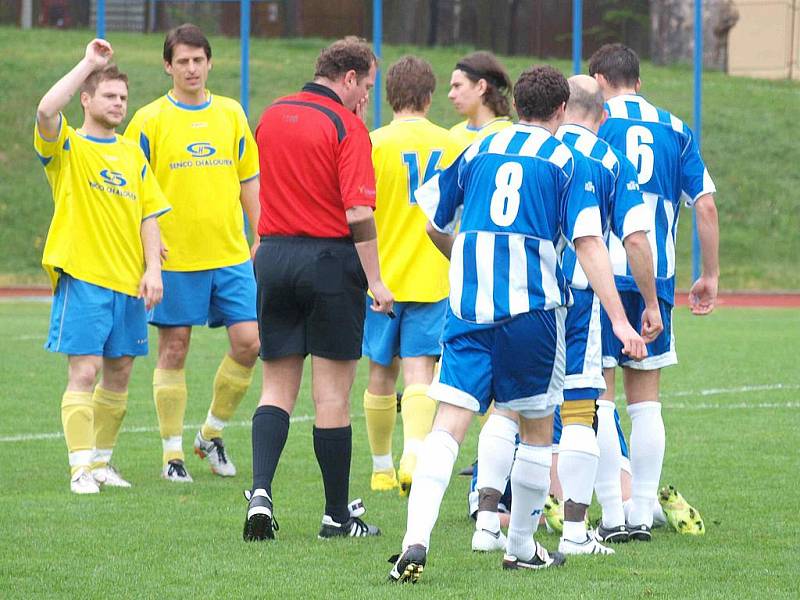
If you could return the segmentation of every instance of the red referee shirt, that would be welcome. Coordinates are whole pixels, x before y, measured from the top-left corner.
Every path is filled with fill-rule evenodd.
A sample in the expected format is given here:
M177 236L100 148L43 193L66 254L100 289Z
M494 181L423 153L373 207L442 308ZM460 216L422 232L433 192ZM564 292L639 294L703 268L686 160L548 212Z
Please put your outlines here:
M346 209L363 205L375 208L375 177L371 157L371 144L367 128L360 118L343 106L337 94L328 87L308 82L300 93L278 99L265 110L256 129L255 137L259 148L261 213L258 230L260 235L301 236L333 238L348 237L350 233L345 214Z

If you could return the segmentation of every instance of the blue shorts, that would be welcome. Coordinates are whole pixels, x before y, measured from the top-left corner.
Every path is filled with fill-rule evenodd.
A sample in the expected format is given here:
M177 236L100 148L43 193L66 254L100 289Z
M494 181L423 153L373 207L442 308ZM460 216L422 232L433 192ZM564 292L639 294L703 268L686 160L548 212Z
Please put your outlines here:
M498 408L513 410L528 418L539 418L549 415L563 400L563 389L565 362L565 345L564 336L566 308L560 307L554 310L529 312L491 328L479 329L444 342L439 379L430 386L429 395L434 399L482 413L486 412L493 398Z
M619 414L615 407L614 412L614 416L622 455L625 459L629 459L629 453L627 443L621 427ZM556 451L559 444L562 431L562 424L560 416L560 411L558 408L554 414L553 435L553 441L554 451Z
M207 324L211 327L230 326L240 322L256 321L256 284L251 260L247 260L239 265L199 271L162 271L164 290L164 300L148 313L148 321L153 325L161 327L173 327L203 325Z
M565 400L576 399L597 399L606 388L602 373L602 341L600 317L600 303L593 291L571 289L575 303L569 307L566 319L566 359Z
M622 353L622 344L613 334L611 324L605 311L601 309L601 321L603 356L603 368L610 368L620 366L640 370L654 370L677 364L677 356L675 350L675 342L672 327L672 304L659 298L660 311L664 328L659 337L647 346L648 357L641 361L634 361ZM622 291L619 294L629 322L636 331L641 331L641 317L645 307L643 298L638 292Z
M395 356L405 357L431 356L438 357L441 353L441 336L448 299L432 303L410 302L395 302L393 308L396 318L390 319L385 315L371 310L372 299L368 296L362 347L362 353L373 361L384 366L390 366Z
M100 286L76 279L65 273L61 273L53 298L48 339L45 345L46 350L72 355L88 355L115 358L126 356L142 356L148 354L148 336L145 305L144 300Z

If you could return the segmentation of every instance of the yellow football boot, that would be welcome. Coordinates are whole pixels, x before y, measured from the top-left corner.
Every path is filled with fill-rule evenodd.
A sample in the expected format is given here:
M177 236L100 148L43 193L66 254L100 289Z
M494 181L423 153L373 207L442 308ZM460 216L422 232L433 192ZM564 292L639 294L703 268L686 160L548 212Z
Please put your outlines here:
M412 483L412 478L416 465L417 459L415 454L410 453L402 456L400 462L398 470L399 488L399 493L401 497L407 497L409 496Z
M374 491L390 491L398 487L398 482L395 469L384 471L376 471L372 473L371 480L371 489Z
M698 511L686 502L685 498L672 485L661 488L658 499L670 525L678 532L682 534L695 535L704 535L705 531L704 522Z
M561 534L563 530L564 516L564 510L563 505L554 495L550 494L544 504L543 513L548 529L553 532Z

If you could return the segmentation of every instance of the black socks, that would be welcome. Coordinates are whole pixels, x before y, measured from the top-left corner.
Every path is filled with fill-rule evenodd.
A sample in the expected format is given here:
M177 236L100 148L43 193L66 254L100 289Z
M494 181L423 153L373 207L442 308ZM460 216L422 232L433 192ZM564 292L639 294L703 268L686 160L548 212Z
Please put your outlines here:
M253 480L253 490L263 487L272 498L271 484L275 474L276 468L288 436L289 424L289 416L287 412L277 406L259 406L255 412L252 421Z
M320 428L314 427L313 433L315 454L321 470L324 486L326 501L325 513L335 521L342 524L349 519L348 501L352 445L352 430L350 425L338 428Z

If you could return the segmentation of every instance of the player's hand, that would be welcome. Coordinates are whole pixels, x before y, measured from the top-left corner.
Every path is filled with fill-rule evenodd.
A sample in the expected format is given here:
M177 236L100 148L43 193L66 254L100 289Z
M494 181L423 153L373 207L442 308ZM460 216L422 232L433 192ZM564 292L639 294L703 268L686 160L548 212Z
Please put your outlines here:
M642 338L626 320L612 324L614 334L623 344L622 353L634 360L639 361L647 357L648 353L646 347L645 342Z
M700 316L710 314L713 310L716 303L718 287L718 277L701 276L693 285L689 294L689 303L692 314Z
M659 306L657 305L653 307L645 307L642 316L642 321L641 336L646 344L653 342L660 334L664 329Z
M367 119L367 110L369 102L369 94L366 94L356 105L354 112L362 121L366 123Z
M260 245L260 238L257 238L251 246L250 251L251 261L255 261L255 257L257 252Z
M163 295L163 285L160 267L156 269L147 269L144 274L140 282L138 297L145 300L146 309L149 310L161 302Z
M85 59L97 70L101 69L108 65L113 55L113 49L111 45L108 41L99 38L93 40L86 46Z
M394 298L390 290L386 288L382 281L379 280L371 285L370 286L370 291L373 297L373 301L370 307L373 311L379 312L387 315L393 308Z

